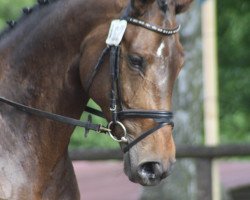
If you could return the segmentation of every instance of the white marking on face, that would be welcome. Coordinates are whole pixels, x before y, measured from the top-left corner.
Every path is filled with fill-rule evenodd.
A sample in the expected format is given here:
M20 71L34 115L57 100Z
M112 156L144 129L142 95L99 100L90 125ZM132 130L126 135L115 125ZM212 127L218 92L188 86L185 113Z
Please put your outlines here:
M165 86L167 81L167 77L166 76L160 80L158 84L160 86Z
M157 50L157 56L159 57L163 57L163 50L165 46L165 45L162 41L161 43Z
M163 51L165 47L164 41L163 43L162 41L157 50L157 57L159 57L162 61L160 62L162 62L160 66L158 66L158 69L162 69L161 70L165 69L164 61L165 59L163 53ZM167 78L165 75L164 77L162 77L158 83L159 86L162 86L166 84Z

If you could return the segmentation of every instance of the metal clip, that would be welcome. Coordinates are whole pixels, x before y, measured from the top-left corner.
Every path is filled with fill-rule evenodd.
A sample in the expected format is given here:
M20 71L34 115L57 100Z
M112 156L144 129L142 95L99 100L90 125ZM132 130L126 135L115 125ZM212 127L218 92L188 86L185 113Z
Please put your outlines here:
M100 124L100 128L98 132L102 133L100 132L104 133L108 133L111 132L111 129L104 127Z
M110 111L113 112L115 112L117 109L117 105L114 105L113 109L112 107L110 107Z

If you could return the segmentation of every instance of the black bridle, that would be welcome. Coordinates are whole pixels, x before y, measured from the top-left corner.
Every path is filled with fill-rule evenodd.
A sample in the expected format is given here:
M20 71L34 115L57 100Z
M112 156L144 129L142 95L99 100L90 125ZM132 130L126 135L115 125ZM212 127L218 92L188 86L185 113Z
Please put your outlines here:
M173 128L174 124L173 119L173 113L169 111L161 110L147 110L129 109L125 110L122 105L119 82L119 75L120 43L122 39L124 33L126 29L126 26L122 34L118 35L120 39L114 43L112 41L107 43L108 46L104 49L95 67L87 85L87 92L89 92L91 85L103 62L105 56L110 52L110 63L111 85L111 91L110 108L112 120L107 127L97 124L93 124L90 116L86 122L55 114L30 107L10 100L0 96L0 101L16 108L26 113L50 119L56 121L68 124L75 126L79 126L85 128L85 133L87 136L88 131L92 130L103 133L108 133L115 141L123 143L128 143L123 149L124 154L135 145L142 140L151 134L165 126L169 125ZM128 141L128 137L126 128L121 121L128 118L146 118L153 119L157 125L143 133L137 138L130 142ZM142 27L160 34L167 35L172 35L178 32L180 28L180 26L173 29L164 29L131 17L127 17L119 21L125 24L130 23L134 25ZM118 139L113 135L111 129L116 125L120 126L124 132L124 136ZM85 111L98 116L104 117L103 113L99 111L92 108L86 107ZM111 36L112 39L112 33Z
M168 111L160 110L162 111L156 110L150 110L128 109L124 109L122 104L120 92L119 77L119 70L120 46L110 46L110 60L111 82L111 92L110 109L112 116L112 120L109 124L108 128L110 129L112 125L117 125L121 126L124 132L124 136L117 142L127 142L128 144L123 148L123 152L126 152L140 141L145 138L149 135L166 125L174 126L173 117L173 113ZM129 143L128 141L126 128L121 121L128 118L133 118L131 119L140 118L146 118L153 119L157 125L143 133L140 136Z
M118 36L114 33L114 41L112 41L112 32L116 32L116 27L112 27L111 23L110 32L108 38L106 42L108 46L104 49L98 63L95 68L92 74L91 79L87 87L87 91L89 91L94 78L98 71L105 55L110 54L110 64L111 86L111 90L110 109L112 120L108 126L110 130L113 125L117 125L121 127L125 135L119 139L118 139L109 132L111 137L118 142L127 143L127 144L123 149L124 154L135 145L142 140L151 134L165 126L170 125L173 129L174 125L173 118L173 113L169 111L161 110L150 110L128 109L124 110L122 103L120 88L120 81L119 74L120 66L119 68L120 60L120 43L123 37L126 27L124 29L121 34L120 40L117 40ZM128 118L133 118L131 119L140 118L146 118L155 120L156 126L146 131L136 138L130 142L128 141L126 128L121 121ZM134 18L128 17L124 17L123 20L116 20L123 24L127 22L137 26L139 26L154 32L169 36L175 34L180 30L180 25L173 29L164 29L159 27Z

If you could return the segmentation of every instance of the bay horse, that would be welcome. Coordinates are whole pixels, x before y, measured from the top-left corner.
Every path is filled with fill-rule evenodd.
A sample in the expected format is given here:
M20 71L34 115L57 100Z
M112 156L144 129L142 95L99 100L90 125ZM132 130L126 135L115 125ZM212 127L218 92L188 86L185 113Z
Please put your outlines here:
M125 173L131 181L145 185L156 185L164 178L168 176L175 161L175 147L172 134L171 105L172 92L174 83L183 63L183 51L178 34L179 27L176 22L176 15L187 10L192 0L39 0L37 5L31 9L24 9L24 14L17 23L9 22L10 28L0 34L0 96L27 106L78 119L90 98L94 99L101 107L106 119L111 122L107 130L112 132L112 136L119 141L122 149L126 149L124 153L124 169ZM80 198L75 174L67 151L73 127L57 122L22 112L13 107L0 102L0 199L18 200L39 199L59 200L66 199L74 200ZM110 24L113 19L119 19L118 24L113 37ZM110 41L105 44L106 38L111 31Z

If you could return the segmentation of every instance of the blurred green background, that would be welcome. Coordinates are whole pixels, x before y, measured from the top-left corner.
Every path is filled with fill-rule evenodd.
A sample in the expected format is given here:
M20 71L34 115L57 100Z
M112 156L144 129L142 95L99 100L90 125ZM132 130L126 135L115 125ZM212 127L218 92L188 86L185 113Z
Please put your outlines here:
M250 47L250 35L249 37L250 29L249 23L250 21L250 1L246 0L217 0L218 28L218 48L219 70L219 86L220 120L221 128L220 126L221 141L225 143L230 143L250 142Z
M250 36L249 38L250 28L249 24L250 18L250 1L242 0L217 0L218 40L219 82L219 98L220 120L220 135L221 143L233 143L250 142L250 60ZM0 0L0 29L3 30L6 26L5 20L17 19L22 14L21 9L26 6L28 7L34 5L36 1L32 0ZM116 148L117 144L110 140L109 137L95 134L90 134L87 140L83 138L83 130L79 128L76 128L71 141L70 148L73 148L83 146L87 148L94 147L105 147ZM97 117L93 117L95 122L103 121L104 120ZM85 119L88 115L84 114L81 119ZM97 107L94 103L90 102L91 105Z

